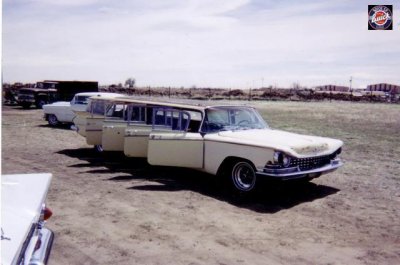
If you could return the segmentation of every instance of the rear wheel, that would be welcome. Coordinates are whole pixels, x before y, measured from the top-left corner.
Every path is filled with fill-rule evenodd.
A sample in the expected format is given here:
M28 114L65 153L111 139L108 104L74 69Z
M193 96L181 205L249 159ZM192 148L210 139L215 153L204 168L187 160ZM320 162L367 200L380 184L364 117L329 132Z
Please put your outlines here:
M49 125L53 126L57 126L59 123L59 122L56 116L52 114L49 114L48 117L48 121Z

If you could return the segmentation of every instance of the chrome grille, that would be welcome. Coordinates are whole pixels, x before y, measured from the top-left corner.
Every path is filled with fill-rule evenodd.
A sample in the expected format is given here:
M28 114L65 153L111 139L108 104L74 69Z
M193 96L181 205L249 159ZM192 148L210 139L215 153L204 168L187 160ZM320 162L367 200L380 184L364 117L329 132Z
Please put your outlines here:
M313 157L309 158L292 158L289 167L294 167L299 166L300 170L309 170L321 167L330 163L330 159L331 161L330 155L326 155L326 156Z

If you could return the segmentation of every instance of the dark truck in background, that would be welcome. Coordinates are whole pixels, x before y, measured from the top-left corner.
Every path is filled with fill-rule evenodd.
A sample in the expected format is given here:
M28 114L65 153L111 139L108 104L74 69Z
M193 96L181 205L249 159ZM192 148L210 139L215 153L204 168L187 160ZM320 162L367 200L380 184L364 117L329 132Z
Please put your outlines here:
M58 101L69 101L73 98L76 93L85 92L98 92L98 82L90 81L67 81L45 80L46 81L37 82L34 87L27 87L19 89L17 100L19 105L20 105L24 108L30 108L32 104L41 109L43 105L51 103Z

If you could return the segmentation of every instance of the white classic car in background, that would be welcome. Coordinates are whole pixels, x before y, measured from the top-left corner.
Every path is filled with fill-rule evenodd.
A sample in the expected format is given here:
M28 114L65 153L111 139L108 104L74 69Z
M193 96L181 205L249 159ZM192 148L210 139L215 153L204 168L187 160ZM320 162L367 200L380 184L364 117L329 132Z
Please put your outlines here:
M85 111L90 97L96 96L100 97L105 96L123 96L122 94L102 92L85 92L81 93L77 93L71 101L72 102L61 101L50 104L43 105L44 116L45 120L52 126L56 126L62 123L72 123L74 118L76 115L73 111Z
M229 180L230 184L234 190L244 193L253 191L259 178L300 179L309 180L335 170L343 165L338 156L341 152L343 142L335 139L297 134L271 129L254 108L246 106L204 106L140 100L128 97L121 97L112 99L102 98L104 109L103 115L86 116L86 125L78 130L81 135L85 136L88 144L95 145L101 145L105 151L120 151L130 157L147 157L148 162L153 165L188 167L224 177Z
M52 175L48 173L42 173L40 174L28 174L2 175L1 184L1 212L2 216L1 225L1 264L46 264L49 257L54 237L53 232L44 227L45 221L50 217L52 213L45 205L46 196L51 182Z

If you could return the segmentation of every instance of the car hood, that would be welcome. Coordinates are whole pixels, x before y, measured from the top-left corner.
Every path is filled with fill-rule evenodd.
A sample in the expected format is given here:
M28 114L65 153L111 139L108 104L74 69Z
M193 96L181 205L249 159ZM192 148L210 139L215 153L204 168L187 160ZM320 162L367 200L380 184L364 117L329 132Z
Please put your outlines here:
M333 153L343 145L342 141L330 138L304 135L277 130L267 129L253 129L251 130L225 131L210 135L213 140L232 143L248 145L269 148L279 151L281 151L298 158L304 157L325 155Z
M40 216L41 210L47 194L52 176L50 173L43 173L39 174L28 174L2 175L1 182L1 198L2 218L1 223L2 235L1 246L2 249L1 264L14 264L20 252L33 224L37 222ZM29 256L26 260L30 260Z

